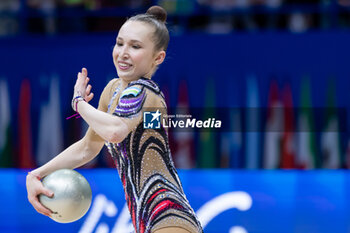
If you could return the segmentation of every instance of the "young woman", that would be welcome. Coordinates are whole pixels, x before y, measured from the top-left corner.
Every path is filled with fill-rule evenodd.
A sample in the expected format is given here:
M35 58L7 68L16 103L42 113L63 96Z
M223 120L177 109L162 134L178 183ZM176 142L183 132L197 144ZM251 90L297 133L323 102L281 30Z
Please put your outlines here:
M201 226L183 191L181 183L171 157L166 130L162 126L158 129L143 129L143 111L152 108L165 112L166 106L163 95L156 83L150 80L157 68L164 60L169 40L169 34L165 25L166 13L162 7L154 6L149 9L146 14L137 15L128 19L121 28L118 34L113 52L113 59L119 78L114 79L107 84L100 98L98 109L96 109L88 103L93 97L86 68L79 72L74 89L72 104L73 109L80 114L89 125L89 129L83 138L69 147L49 162L41 167L34 170L27 175L27 189L29 201L38 212L45 215L50 215L51 211L44 207L38 200L37 196L42 193L48 196L55 195L49 190L45 189L40 181L41 178L58 169L79 167L94 158L100 151L105 143L114 160L124 187L125 194L134 227L136 232L169 233L195 233L202 232Z

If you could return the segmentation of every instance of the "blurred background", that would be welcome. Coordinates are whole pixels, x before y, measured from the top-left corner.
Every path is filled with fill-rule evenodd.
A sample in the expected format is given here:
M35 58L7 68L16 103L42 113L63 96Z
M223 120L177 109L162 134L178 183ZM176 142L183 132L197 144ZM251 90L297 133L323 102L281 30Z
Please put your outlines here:
M350 232L348 207L350 155L349 113L350 85L350 0L130 0L0 0L0 167L0 176L8 182L0 190L11 202L2 201L19 206L10 213L0 212L1 218L10 220L0 225L0 229L9 232L38 232L43 221L50 230L77 232L83 224L78 222L68 229L34 213L25 199L25 172L45 163L84 135L88 126L80 119L65 119L73 114L70 104L77 72L83 67L87 67L95 95L90 104L97 107L99 97L105 85L117 75L111 56L118 30L128 17L146 11L151 5L160 5L168 11L167 24L171 37L166 59L153 78L160 86L165 95L170 114L200 112L202 118L215 117L227 123L224 130L195 130L179 131L170 128L169 135L173 158L195 210L212 199L229 192L244 191L243 199L254 204L239 208L232 203L232 209L221 214L205 227L205 232ZM101 182L106 180L114 165L105 148L98 157L84 167L83 174L91 178L92 186L120 204L124 201L119 189L108 196L110 187L99 187L93 177L101 177ZM110 232L105 225L96 223L88 232ZM275 218L282 219L279 223L268 221ZM104 222L110 225L115 222L112 218Z

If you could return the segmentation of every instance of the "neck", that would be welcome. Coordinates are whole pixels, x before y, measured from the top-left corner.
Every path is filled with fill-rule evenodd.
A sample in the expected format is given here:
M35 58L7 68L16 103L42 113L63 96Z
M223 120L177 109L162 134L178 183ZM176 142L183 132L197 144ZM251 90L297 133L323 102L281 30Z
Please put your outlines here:
M131 81L134 81L132 80L126 80L122 78L119 79L121 79L121 83L122 89L125 89Z

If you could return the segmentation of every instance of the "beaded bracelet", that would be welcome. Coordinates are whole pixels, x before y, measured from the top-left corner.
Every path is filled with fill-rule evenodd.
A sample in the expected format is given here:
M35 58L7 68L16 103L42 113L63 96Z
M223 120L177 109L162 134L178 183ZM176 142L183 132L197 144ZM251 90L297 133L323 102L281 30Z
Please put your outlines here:
M71 104L72 107L75 112L76 110L76 114L73 114L73 115L66 118L66 120L71 119L69 118L75 117L76 119L81 117L80 116L80 115L78 111L78 103L79 101L83 101L87 102L86 101L82 96L78 95L78 96L73 97Z
M77 112L78 114L78 102L81 101L85 101L85 100L82 96L78 95L80 96L77 96L72 99L72 104L71 102L73 110Z

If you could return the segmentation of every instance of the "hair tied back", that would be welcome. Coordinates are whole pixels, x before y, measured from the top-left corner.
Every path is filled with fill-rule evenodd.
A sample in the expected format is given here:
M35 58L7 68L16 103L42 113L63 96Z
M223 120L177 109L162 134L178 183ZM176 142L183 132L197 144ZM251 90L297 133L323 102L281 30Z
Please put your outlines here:
M162 7L158 6L154 6L150 7L147 11L146 14L151 15L157 19L158 20L164 23L165 23L167 18L167 14L166 12Z

